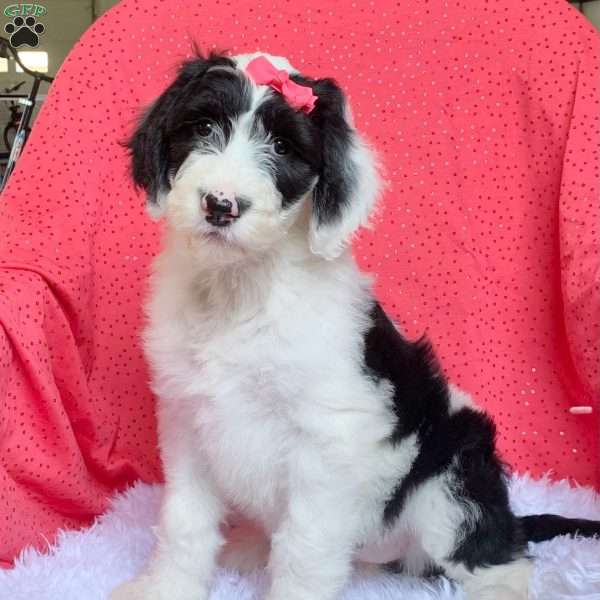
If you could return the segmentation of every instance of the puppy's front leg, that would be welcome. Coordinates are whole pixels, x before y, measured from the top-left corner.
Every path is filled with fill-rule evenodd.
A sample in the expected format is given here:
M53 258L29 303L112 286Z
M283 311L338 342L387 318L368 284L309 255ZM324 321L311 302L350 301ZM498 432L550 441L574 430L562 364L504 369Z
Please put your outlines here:
M135 579L120 586L110 595L110 600L206 600L218 552L223 540L218 527L223 514L222 502L214 492L211 482L204 472L205 468L196 461L193 445L187 444L185 430L181 430L178 440L171 439L163 452L166 479L165 490L157 533L157 545L149 563L143 573Z
M272 587L267 600L334 600L342 589L350 574L352 555L356 542L359 525L357 491L352 481L326 466L317 452L304 451L295 466L291 468L289 491L289 501L286 515L272 538L271 554L269 568L272 579Z

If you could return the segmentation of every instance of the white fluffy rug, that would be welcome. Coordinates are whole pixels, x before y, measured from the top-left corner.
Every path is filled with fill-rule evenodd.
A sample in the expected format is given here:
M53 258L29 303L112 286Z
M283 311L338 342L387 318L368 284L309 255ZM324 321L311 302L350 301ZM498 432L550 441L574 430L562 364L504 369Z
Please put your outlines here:
M87 530L63 532L57 543L43 555L30 551L24 551L13 570L0 572L0 600L106 600L109 590L141 569L153 545L152 527L156 520L161 492L161 486L151 486L140 483L125 493L114 498L111 510ZM537 557L532 586L532 600L600 600L600 540L557 538L549 542L531 546L531 553ZM571 488L567 482L551 483L547 480L535 481L526 476L514 478L512 485L512 498L515 511L519 514L550 512L572 517L600 519L600 497L588 488ZM397 576L357 574L340 600L461 600L463 595L444 578L428 582ZM265 580L261 574L248 577L220 570L210 600L258 600L264 596Z

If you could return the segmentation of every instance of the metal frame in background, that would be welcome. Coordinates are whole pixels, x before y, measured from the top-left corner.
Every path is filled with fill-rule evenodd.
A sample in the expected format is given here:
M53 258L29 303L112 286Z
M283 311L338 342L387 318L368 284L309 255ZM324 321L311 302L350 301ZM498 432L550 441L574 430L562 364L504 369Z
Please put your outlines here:
M570 3L577 6L578 10L583 13L583 9L585 4L589 2L596 1L594 0L569 0L569 4Z
M33 84L29 93L26 98L21 100L25 107L21 118L19 124L5 170L0 183L0 192L3 190L11 174L20 155L30 130L29 125L35 106L36 100L41 82L44 81L49 83L53 83L53 78L41 73L30 70L23 64L17 52L10 44L9 40L0 36L0 57L8 59L12 56L23 72L33 78ZM24 96L20 93L19 97Z

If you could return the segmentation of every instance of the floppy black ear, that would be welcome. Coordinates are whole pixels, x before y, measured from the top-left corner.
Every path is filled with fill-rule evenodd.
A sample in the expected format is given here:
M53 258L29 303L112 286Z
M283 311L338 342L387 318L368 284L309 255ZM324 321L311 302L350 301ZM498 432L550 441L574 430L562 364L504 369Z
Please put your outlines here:
M329 259L337 257L349 243L359 227L366 224L379 192L380 182L374 154L353 127L349 109L343 92L333 80L323 79L316 82L312 89L318 98L312 117L315 121L321 133L322 160L318 181L314 190L310 234L310 247L314 253Z
M131 171L134 183L147 193L148 206L152 214L159 216L164 208L164 201L170 189L169 170L169 133L177 118L179 105L186 100L187 94L211 66L235 66L231 60L221 55L211 55L206 58L200 56L183 63L175 80L144 113L133 134L126 144L131 154Z

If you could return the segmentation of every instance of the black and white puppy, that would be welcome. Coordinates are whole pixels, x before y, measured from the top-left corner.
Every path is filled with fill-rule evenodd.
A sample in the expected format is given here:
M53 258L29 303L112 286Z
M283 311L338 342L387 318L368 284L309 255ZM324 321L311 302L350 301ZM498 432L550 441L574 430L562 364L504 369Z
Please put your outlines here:
M248 71L258 55L227 57L214 55L185 62L174 82L145 114L131 141L134 181L146 190L152 210L166 219L165 245L155 264L144 342L158 400L159 435L166 480L156 551L143 575L113 591L112 600L206 600L213 569L224 546L223 525L232 513L242 514L258 526L269 543L256 542L256 551L269 549L268 567L272 580L268 600L333 600L347 581L353 561L402 564L409 573L437 570L464 584L468 600L526 600L531 563L526 554L526 541L568 532L600 533L596 523L545 516L519 519L510 511L504 470L495 449L495 425L469 398L446 382L427 343L406 341L371 294L370 280L357 269L347 245L371 212L379 190L377 170L371 151L353 128L344 95L333 80L301 77L284 58L266 57L276 72L277 85L261 83ZM294 107L292 95L301 88L317 99L314 106Z

